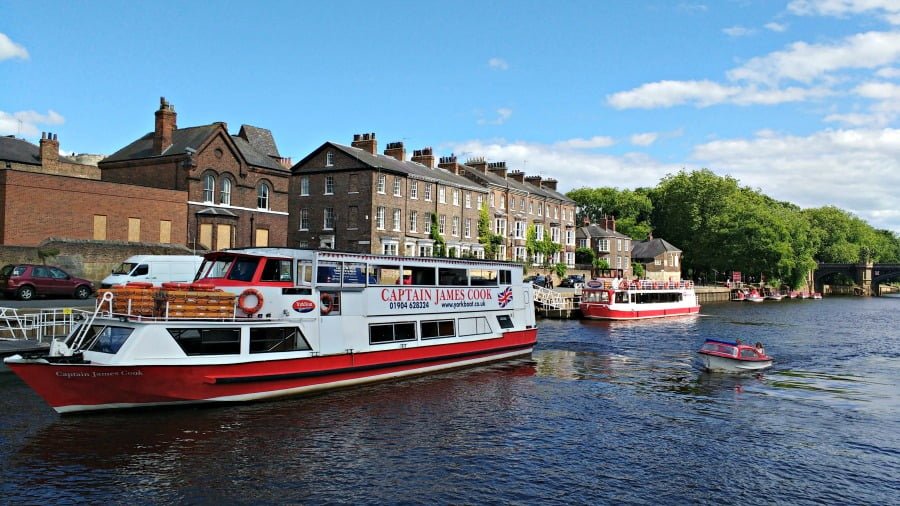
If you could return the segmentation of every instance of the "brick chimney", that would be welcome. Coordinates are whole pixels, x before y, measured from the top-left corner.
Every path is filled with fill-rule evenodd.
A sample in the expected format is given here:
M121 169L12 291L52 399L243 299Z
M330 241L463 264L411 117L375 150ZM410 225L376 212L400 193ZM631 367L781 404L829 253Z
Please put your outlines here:
M476 157L478 158L473 158L466 161L465 165L473 168L483 173L487 173L487 163L483 157Z
M414 150L413 155L411 161L421 164L429 168L434 168L435 164L435 158L432 151L432 147L426 147L419 150Z
M404 146L403 142L389 142L384 152L384 155L394 158L400 161L405 161L406 155Z
M542 179L542 177L538 175L532 175L534 176L529 176L525 177L525 181L530 184L539 188L541 187Z
M153 149L155 154L161 154L172 145L173 130L177 129L176 120L176 114L174 106L168 103L164 97L160 97L160 107L155 114L155 125Z
M544 179L541 183L541 187L549 189L555 191L557 190L557 180L552 178Z
M53 166L58 165L59 155L59 145L56 134L46 132L42 132L42 137L40 141L40 156L42 167Z
M487 169L499 176L505 179L507 172L506 161L502 161L500 162L492 162L488 164Z
M353 142L351 144L352 147L358 148L368 152L374 156L377 152L377 143L375 133L364 133L362 134L354 134Z
M585 226L589 226L590 224L590 220L588 216L586 215L584 216L583 217L583 225Z
M604 215L604 228L608 230L610 230L614 232L616 231L615 218L614 216Z
M520 183L524 183L525 173L519 170L513 170L515 171L510 171L507 175L509 179L511 179Z
M458 163L456 155L451 154L450 156L446 157L441 157L439 160L438 167L447 170L456 174L460 174L462 171L462 165Z

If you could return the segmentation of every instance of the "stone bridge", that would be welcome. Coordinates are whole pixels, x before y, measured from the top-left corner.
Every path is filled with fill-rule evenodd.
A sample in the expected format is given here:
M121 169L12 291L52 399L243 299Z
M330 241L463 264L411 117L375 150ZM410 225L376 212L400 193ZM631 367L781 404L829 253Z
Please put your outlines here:
M838 274L842 274L853 280L860 288L864 295L879 295L879 284L891 281L900 281L900 264L870 263L843 264L833 263L819 263L813 274L813 279L815 290L821 292L825 283Z

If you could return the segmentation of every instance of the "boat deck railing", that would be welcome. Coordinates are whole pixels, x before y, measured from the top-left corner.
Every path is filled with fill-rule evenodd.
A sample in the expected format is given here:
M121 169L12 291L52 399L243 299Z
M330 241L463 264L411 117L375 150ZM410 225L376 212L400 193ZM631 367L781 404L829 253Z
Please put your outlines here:
M34 311L25 311L13 308L0 307L0 339L9 340L32 340L47 344L55 338L67 336L77 324L89 316L93 312L75 308L47 308Z
M634 290L682 290L694 288L694 283L688 280L670 281L641 280L635 281L607 279L595 279L590 281L586 284L585 289L605 289ZM598 286L589 286L590 282Z
M535 302L540 304L545 308L557 310L562 310L571 309L571 299L565 297L559 292L534 284L534 298Z

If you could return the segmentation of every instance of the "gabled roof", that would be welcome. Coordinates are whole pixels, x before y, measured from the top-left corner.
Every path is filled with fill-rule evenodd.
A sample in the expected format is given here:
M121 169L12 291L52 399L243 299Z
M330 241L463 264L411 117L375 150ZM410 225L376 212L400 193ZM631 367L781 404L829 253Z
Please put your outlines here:
M561 193L555 190L548 188L542 187L538 187L530 183L526 182L525 184L530 187L535 189L535 193L539 193L543 194L548 197L568 203L573 203L574 205L575 201Z
M592 224L587 226L578 227L576 230L576 238L609 238L630 239L630 237L621 233Z
M534 192L523 184L513 179L508 178L504 178L490 171L483 172L473 167L464 164L460 164L468 174L472 174L476 178L486 182L486 183L500 186L504 188L510 188L528 194Z
M662 239L656 238L633 243L631 257L637 259L643 258L652 259L665 252L681 252L681 250Z
M113 162L144 159L183 154L187 149L197 150L216 132L222 127L222 123L175 129L172 133L172 145L161 154L156 154L153 149L154 137L154 132L149 132L106 158L103 162ZM250 142L239 135L229 135L246 161L253 166L283 171L285 170L280 164L253 146ZM252 129L252 136L265 149L273 149L277 154L277 148L266 146L270 139L274 147L274 140L268 130L243 125L241 131L247 133L247 128Z
M41 166L40 147L29 142L23 139L19 139L12 136L4 136L0 138L0 160L32 165ZM75 161L63 156L59 156L60 162L78 164Z
M266 156L280 158L276 143L270 130L249 125L242 125L238 135L243 138L258 152Z
M482 192L488 192L485 188L477 185L468 179L441 168L431 168L416 162L408 161L401 161L389 156L378 154L374 155L365 150L353 147L346 146L331 142L326 142L321 146L292 167L292 172L298 167L304 164L322 150L331 147L343 152L356 159L361 163L374 169L433 182L438 182L466 189Z

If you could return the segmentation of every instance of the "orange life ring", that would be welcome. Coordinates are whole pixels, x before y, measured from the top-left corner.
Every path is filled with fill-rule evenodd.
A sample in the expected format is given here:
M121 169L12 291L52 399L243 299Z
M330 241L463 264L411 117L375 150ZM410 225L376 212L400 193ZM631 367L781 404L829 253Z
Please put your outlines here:
M625 280L621 280L619 288L622 290L627 290L629 285L628 286L628 282Z
M254 314L262 308L264 301L263 297L259 291L252 288L248 288L241 293L238 300L238 308L250 315ZM256 305L252 307L248 307L245 303L248 296L255 296L257 300Z
M320 299L321 301L321 306L320 313L323 315L328 315L332 311L334 304L334 297L329 293L321 293Z

